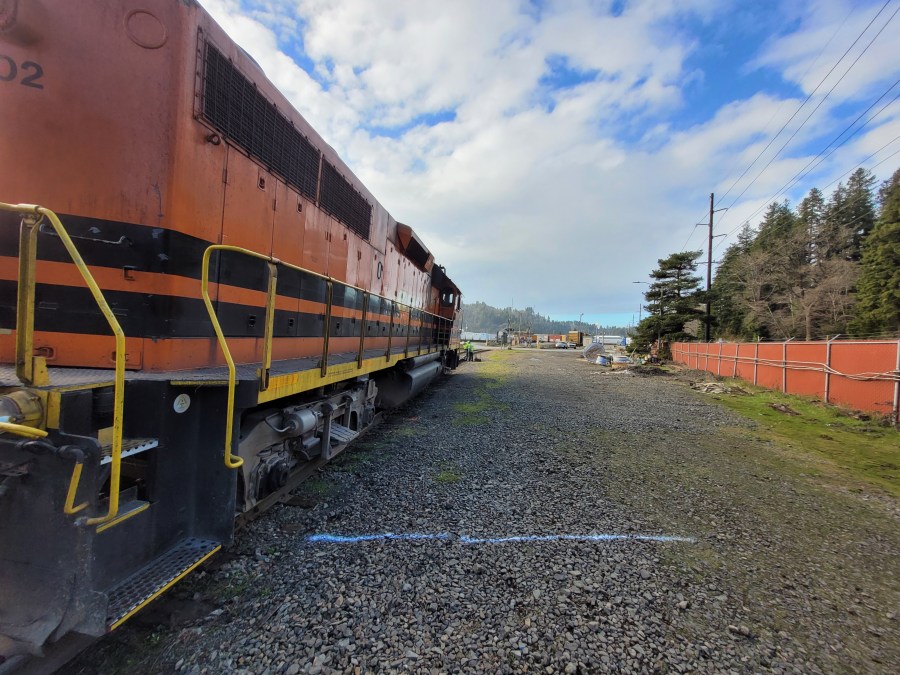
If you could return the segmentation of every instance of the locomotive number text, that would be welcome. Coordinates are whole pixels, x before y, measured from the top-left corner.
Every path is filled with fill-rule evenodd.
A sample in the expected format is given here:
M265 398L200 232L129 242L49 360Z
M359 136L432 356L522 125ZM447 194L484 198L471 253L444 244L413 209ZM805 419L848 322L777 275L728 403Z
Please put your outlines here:
M0 54L0 81L5 82L18 81L21 85L32 88L43 89L43 85L40 81L44 73L41 65L32 61L25 61L19 64L9 56Z

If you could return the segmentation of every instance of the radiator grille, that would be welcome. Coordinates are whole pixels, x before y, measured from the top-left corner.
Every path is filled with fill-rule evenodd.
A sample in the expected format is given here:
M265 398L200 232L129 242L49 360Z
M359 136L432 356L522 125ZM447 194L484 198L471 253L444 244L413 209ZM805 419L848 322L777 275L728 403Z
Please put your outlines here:
M322 178L320 200L320 207L344 223L352 230L365 239L369 237L372 207L358 191L326 160L322 164Z
M279 174L302 194L311 200L316 200L320 155L319 150L303 136L277 108L260 93L251 81L246 78L211 44L207 43L204 78L203 115L220 132L274 172Z

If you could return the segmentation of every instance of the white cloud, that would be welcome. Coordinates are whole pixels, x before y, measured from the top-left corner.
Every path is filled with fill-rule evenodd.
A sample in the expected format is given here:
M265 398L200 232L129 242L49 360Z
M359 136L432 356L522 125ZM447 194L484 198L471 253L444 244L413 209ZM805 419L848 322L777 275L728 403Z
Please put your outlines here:
M709 0L644 0L626 3L622 16L611 16L611 2L572 1L547 3L539 11L520 1L356 0L202 0L204 6L246 50L397 219L414 226L469 299L504 305L511 299L550 314L633 311L641 290L629 282L645 278L658 259L681 248L694 223L704 219L709 191L725 192L804 98L783 88L723 101L708 118L687 128L680 120L689 88L707 77L694 61L703 27L726 21L742 4ZM818 0L802 6L787 4L781 11L795 14L794 28L767 41L743 72L775 72L808 93L876 11L875 5L850 12L849 0ZM726 231L736 226L799 171L815 155L802 145L835 134L850 120L838 103L860 99L897 77L900 66L887 50L899 42L892 23L832 96L724 218ZM814 175L824 184L898 134L896 110L836 153ZM551 87L542 79L557 56L572 69L599 75L576 86ZM783 144L779 139L727 198L734 199ZM300 43L316 69L312 76L286 55ZM428 124L428 116L449 113L452 120ZM688 244L699 249L703 241L696 235ZM796 129L805 113L795 118L787 133Z

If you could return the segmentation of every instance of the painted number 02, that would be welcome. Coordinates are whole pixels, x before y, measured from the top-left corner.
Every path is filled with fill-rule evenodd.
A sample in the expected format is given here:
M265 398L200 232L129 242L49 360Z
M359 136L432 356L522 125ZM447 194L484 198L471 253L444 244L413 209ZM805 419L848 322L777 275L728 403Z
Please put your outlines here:
M13 59L8 56L0 54L0 81L7 82L18 80L21 85L32 88L43 89L43 85L40 81L44 73L41 65L32 61L26 61L18 65Z

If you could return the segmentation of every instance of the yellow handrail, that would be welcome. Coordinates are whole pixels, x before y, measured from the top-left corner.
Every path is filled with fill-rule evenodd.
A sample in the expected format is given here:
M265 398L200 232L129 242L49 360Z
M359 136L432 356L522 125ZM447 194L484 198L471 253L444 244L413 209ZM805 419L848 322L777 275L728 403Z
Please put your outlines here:
M337 283L365 294L358 365L362 367L362 356L368 298L373 295L391 303L391 320L388 338L388 350L386 355L389 360L393 327L394 307L401 304L361 288L254 251L233 245L215 244L206 248L202 260L201 293L220 348L224 354L228 369L228 383L224 463L227 468L235 469L244 465L241 457L232 454L231 449L233 439L234 403L236 384L236 367L209 294L209 263L212 253L217 251L238 253L267 262L269 273L267 293L263 361L260 374L262 390L268 389L268 371L271 365L271 357L277 278L277 265L318 277L327 283L326 311L324 333L324 351L321 366L322 375L326 375L333 285ZM404 355L408 356L409 334L412 305L402 305L410 311L407 326L407 341ZM439 315L421 311L421 313L441 319Z
M270 262L275 261L271 257L238 247L226 245L211 245L204 252L202 263L201 292L206 308L216 334L218 343L224 354L229 371L228 382L224 460L225 466L230 469L240 468L243 464L243 460L238 456L232 454L231 449L233 434L234 412L234 403L236 372L234 361L229 349L209 295L209 259L214 251L229 251L243 254ZM268 323L268 315L266 321Z
M33 384L34 372L33 340L34 322L34 303L37 229L45 218L49 221L82 277L115 336L115 362L113 428L109 498L107 515L84 520L87 525L98 525L111 521L118 515L123 425L124 379L125 369L125 339L123 331L94 279L57 215L51 210L37 205L25 204L14 205L0 202L0 211L8 211L22 214L19 260L19 293L17 301L17 335L16 352L17 374L25 384ZM69 493L74 496L80 476L80 470L73 472Z
M330 279L326 284L326 308L323 329L323 351L320 368L320 375L324 378L327 374L330 336L331 316L333 301L334 283Z

